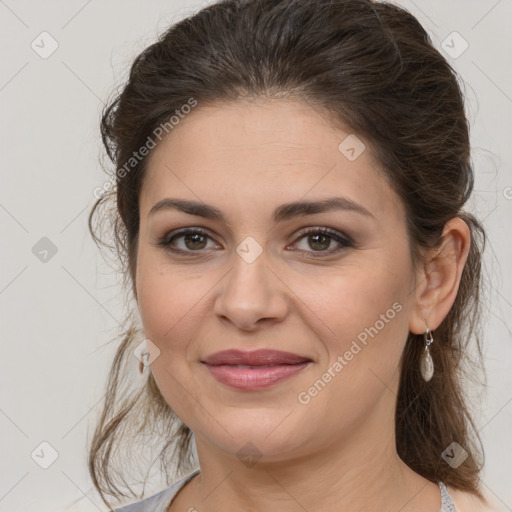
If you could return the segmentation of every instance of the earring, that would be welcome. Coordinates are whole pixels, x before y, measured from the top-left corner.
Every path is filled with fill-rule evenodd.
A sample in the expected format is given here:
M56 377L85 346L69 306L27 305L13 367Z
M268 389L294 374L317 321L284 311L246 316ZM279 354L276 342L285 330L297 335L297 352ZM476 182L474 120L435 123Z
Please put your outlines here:
M434 371L434 365L433 360L430 353L430 346L433 342L433 335L427 325L424 335L425 348L420 363L420 370L422 378L426 382L430 381L433 375Z
M144 375L146 367L149 363L149 355L146 338L144 338L142 342L140 344L137 349L141 349L138 357L139 361L138 367L140 375Z

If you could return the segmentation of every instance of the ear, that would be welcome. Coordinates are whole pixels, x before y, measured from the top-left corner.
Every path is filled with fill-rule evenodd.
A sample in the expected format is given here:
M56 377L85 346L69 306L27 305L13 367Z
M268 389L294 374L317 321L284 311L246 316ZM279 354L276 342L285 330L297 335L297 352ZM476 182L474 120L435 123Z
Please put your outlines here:
M430 330L436 330L450 310L456 298L463 269L468 256L471 242L471 234L468 226L461 218L457 217L447 222L443 230L440 248L428 250L425 254L425 261L419 269L416 278L415 303L411 313L409 328L410 332L417 334L425 333L427 323Z

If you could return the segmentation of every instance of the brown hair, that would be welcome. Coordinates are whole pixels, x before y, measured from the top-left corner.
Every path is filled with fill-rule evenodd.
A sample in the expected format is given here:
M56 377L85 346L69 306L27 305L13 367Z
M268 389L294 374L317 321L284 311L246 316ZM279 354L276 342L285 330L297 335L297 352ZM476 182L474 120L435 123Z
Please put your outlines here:
M193 97L198 105L248 98L294 98L307 102L368 140L387 177L405 206L414 264L421 264L420 248L438 248L444 224L453 217L461 217L471 229L471 245L455 303L435 334L433 354L436 371L430 383L423 382L418 370L423 338L410 332L401 361L401 377L396 412L396 443L399 456L416 472L434 483L438 481L481 497L478 481L484 455L462 388L468 356L467 342L474 337L478 349L474 361L470 361L472 376L477 368L483 373L479 323L482 253L486 236L479 222L463 208L473 189L468 122L456 73L435 47L417 19L406 10L389 3L366 0L226 0L213 4L174 25L134 60L127 84L103 112L101 130L105 150L117 169L111 173L114 188L105 192L96 202L89 216L89 226L96 243L107 245L120 260L123 273L134 294L139 221L139 198L147 157L126 168L126 163L170 117ZM191 431L180 421L162 397L151 374L139 388L129 381L135 365L133 350L138 342L133 319L122 335L108 381L104 407L90 446L89 467L95 485L107 505L106 496L123 497L125 488L135 495L126 479L129 467L120 449L128 445L131 454L145 434L144 451L153 446L169 484L168 467L177 462L180 473L191 469ZM442 452L455 441L469 453L467 459L455 470L442 459ZM93 220L100 210L104 212L99 222L112 221L114 244L103 241L94 231Z

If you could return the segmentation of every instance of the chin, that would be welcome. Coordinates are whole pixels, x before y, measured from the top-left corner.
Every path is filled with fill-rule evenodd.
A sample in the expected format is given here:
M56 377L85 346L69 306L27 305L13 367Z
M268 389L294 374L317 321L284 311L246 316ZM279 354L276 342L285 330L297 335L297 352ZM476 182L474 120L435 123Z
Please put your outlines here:
M205 432L204 428L192 429L196 434L196 444L198 435L204 439L209 444L217 445L218 449L231 454L241 460L248 456L254 460L262 458L262 462L276 462L289 459L291 454L297 456L303 447L311 444L308 440L308 434L315 438L314 432L306 432L304 428L304 422L297 423L297 419L293 414L288 416L281 411L274 410L272 414L262 414L262 410L241 410L234 411L232 419L223 415L216 418L218 422L214 422L214 430L209 430Z

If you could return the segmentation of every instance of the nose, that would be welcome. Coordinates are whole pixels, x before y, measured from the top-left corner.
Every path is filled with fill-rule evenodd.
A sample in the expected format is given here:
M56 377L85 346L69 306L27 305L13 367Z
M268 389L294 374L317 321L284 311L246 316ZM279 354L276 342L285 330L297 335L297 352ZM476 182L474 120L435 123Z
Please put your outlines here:
M289 305L286 294L286 288L280 279L278 279L270 267L265 251L254 261L250 262L243 259L238 253L234 252L232 268L221 282L221 288L214 304L214 313L225 322L230 322L238 328L247 331L253 331L265 324L278 323L283 321L287 314Z

